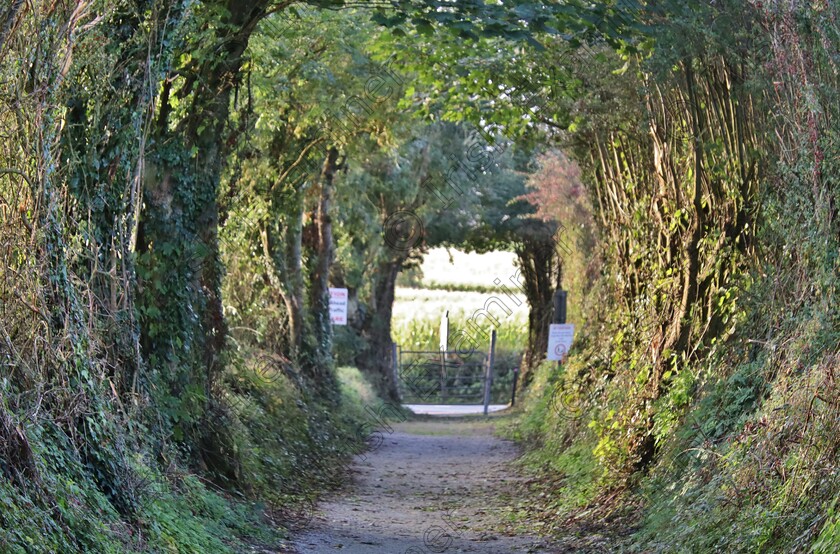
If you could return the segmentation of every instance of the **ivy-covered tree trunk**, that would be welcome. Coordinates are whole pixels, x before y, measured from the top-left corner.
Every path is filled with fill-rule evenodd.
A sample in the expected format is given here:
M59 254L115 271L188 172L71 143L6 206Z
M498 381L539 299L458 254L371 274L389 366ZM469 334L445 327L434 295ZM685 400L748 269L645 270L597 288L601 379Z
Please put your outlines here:
M101 354L114 369L111 377L121 394L139 394L138 381L143 363L138 340L139 332L134 303L135 274L133 252L133 238L140 212L140 175L143 170L146 142L145 128L152 115L150 107L159 86L154 68L171 64L172 47L154 47L151 58L147 50L150 39L155 44L169 44L180 30L185 11L181 0L172 0L153 13L145 13L147 6L120 5L103 25L108 41L100 56L110 63L106 88L78 86L69 89L65 130L61 138L61 149L84 163L68 163L68 190L75 200L76 218L88 219L87 231L90 254L75 260L72 270L91 286L90 317L106 324L100 325L104 346Z
M327 152L319 178L319 197L316 218L315 257L310 276L310 306L315 344L314 357L306 363L303 368L315 385L320 394L325 397L330 397L337 388L332 363L332 350L333 336L329 306L329 285L330 271L335 255L332 227L332 201L336 175L342 165L339 160L339 151L334 147L330 147Z
M244 54L249 38L264 15L267 0L230 0L205 7L212 19L219 11L223 14L219 22L208 20L203 24L213 27L211 44L202 49L189 42L183 48L191 53L191 62L171 79L180 88L164 87L157 127L148 161L143 193L145 208L138 236L139 309L142 326L142 345L158 383L158 398L173 421L177 438L203 416L215 377L223 365L221 358L226 332L220 291L222 271L219 255L218 232L219 212L217 193L222 169L228 150L226 127L229 118L231 92L238 83ZM173 96L189 106L187 115L175 122L170 104Z

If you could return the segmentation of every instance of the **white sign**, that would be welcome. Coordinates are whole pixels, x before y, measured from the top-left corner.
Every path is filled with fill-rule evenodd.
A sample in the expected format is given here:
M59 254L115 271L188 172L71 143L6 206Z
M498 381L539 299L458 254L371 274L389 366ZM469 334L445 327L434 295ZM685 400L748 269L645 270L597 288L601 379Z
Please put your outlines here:
M547 355L547 359L551 361L562 361L565 357L572 344L574 335L574 324L551 324L549 328L549 333Z
M330 288L329 291L330 298L329 302L330 320L333 325L347 325L348 297L348 288Z

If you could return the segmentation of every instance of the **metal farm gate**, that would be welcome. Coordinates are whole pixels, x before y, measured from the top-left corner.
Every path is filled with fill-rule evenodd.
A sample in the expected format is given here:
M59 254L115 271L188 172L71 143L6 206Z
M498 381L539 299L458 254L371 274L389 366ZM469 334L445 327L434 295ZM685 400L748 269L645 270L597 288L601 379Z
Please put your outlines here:
M488 355L481 353L475 353L466 357L454 352L415 351L399 350L398 372L403 402L413 404L483 404L487 377Z
M494 329L491 333L490 347L487 353L475 352L468 354L452 351L425 351L403 350L394 345L394 360L402 401L406 404L463 405L484 405L485 415L491 402L498 404L513 403L518 368L494 368L496 333Z

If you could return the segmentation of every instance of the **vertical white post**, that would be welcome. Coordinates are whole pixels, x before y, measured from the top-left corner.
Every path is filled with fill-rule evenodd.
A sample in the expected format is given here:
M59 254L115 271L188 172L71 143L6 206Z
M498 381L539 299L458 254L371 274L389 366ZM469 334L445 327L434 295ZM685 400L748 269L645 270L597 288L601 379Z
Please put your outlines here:
M447 400L448 391L447 390L447 381L448 377L447 373L446 362L448 355L449 321L448 316L449 312L447 309L443 317L442 316L439 332L440 369L440 382L441 402L445 404Z
M448 352L449 328L449 312L447 309L444 315L441 320L439 331L439 350L444 352Z

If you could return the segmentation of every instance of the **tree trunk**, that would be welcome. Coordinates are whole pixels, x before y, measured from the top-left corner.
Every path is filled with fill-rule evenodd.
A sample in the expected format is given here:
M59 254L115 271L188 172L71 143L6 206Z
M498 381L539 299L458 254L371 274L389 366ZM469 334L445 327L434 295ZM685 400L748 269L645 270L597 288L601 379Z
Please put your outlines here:
M544 239L533 239L526 241L516 250L519 268L519 285L524 293L529 304L528 329L528 347L524 355L519 385L526 388L533 376L533 371L545 359L548 343L548 328L553 316L553 295L555 288L560 286L560 271L553 241L548 237Z
M310 307L312 316L314 336L316 343L315 359L311 361L306 369L320 391L325 396L330 396L336 387L335 378L332 368L332 343L333 335L329 309L329 281L330 271L334 258L334 246L332 230L331 208L335 176L340 167L338 150L332 147L328 149L319 179L320 191L316 220L317 230L315 259L311 270L310 287Z
M6 10L4 10L0 16L0 59L2 58L3 48L16 22L18 16L24 4L24 0L13 0Z
M302 208L295 213L294 218L290 223L286 236L286 266L285 287L286 291L284 297L289 318L290 336L290 347L292 359L298 360L302 343L304 316L304 288L302 268L302 231L303 213Z
M373 293L373 311L364 322L362 329L362 335L368 343L365 351L359 354L356 359L357 366L368 375L374 383L381 397L387 401L397 403L401 402L399 392L393 369L393 342L391 325L397 278L406 258L406 254L400 253L396 258L380 264L377 272L378 276Z
M289 333L287 353L290 359L298 361L302 342L304 315L304 288L302 270L302 208L298 207L288 219L285 234L279 228L282 224L269 223L261 230L263 257L268 284L278 293L286 309Z
M154 142L154 150L149 154L143 194L145 206L141 228L138 234L138 266L140 294L138 310L141 314L143 348L152 369L167 386L160 393L179 402L188 415L180 421L199 421L212 394L212 385L222 366L220 358L225 344L226 330L221 297L222 264L219 255L217 193L227 149L225 128L229 115L231 91L236 84L249 38L265 13L266 0L228 1L219 3L225 16L217 27L216 44L212 56L193 71L185 73L182 93L190 103L187 116L173 129L165 120L159 122ZM169 106L161 106L161 114L166 114Z

